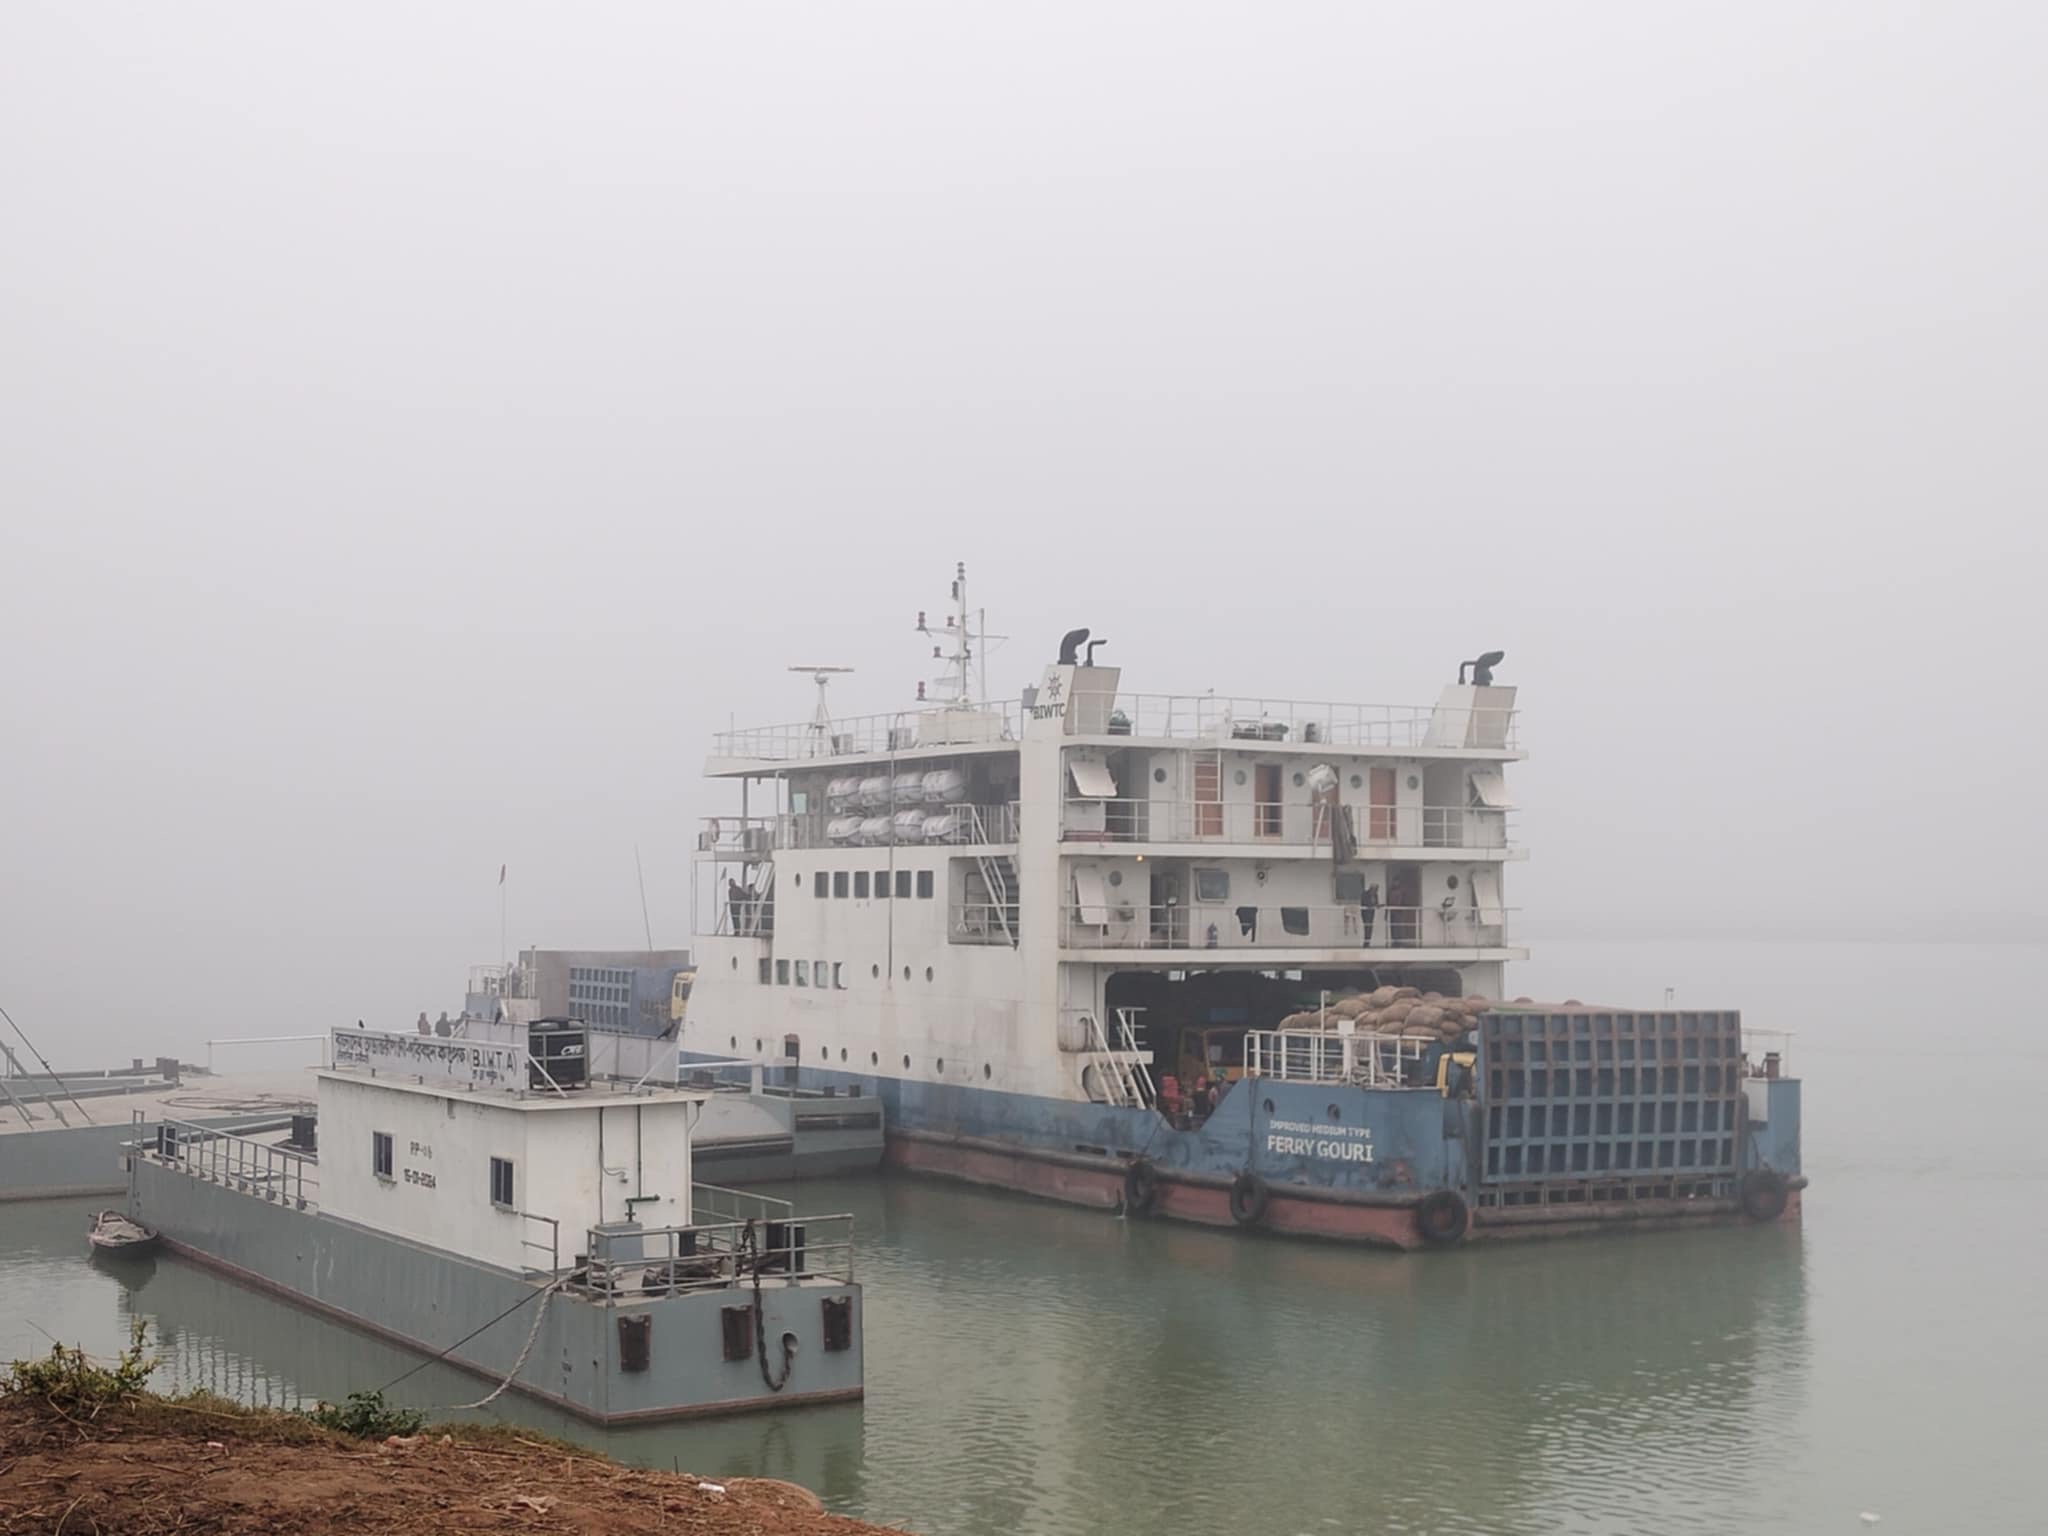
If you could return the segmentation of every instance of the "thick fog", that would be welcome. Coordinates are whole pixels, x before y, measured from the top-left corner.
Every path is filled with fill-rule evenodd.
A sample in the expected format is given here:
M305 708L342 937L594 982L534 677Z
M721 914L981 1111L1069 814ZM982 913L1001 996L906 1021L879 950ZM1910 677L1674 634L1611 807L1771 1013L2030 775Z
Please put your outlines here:
M687 5L7 5L0 33L0 1003L67 1062L458 1006L466 966L500 958L500 865L512 945L639 945L638 847L655 941L687 944L695 819L733 805L698 778L713 729L807 717L813 691L790 663L855 666L834 695L847 713L901 708L932 669L914 614L941 608L956 558L1006 643L989 658L991 691L1013 695L1075 624L1093 625L1132 688L1420 704L1480 649L1504 648L1531 759L1509 773L1530 858L1507 874L1524 936L1703 933L1897 940L2039 934L2042 896L2040 624L2048 389L2048 8L1840 6Z

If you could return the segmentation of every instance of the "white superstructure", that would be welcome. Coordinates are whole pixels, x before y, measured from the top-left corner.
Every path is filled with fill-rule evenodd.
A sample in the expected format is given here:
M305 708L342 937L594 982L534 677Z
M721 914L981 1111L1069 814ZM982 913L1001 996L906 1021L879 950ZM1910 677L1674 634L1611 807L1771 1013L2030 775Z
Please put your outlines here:
M680 1042L685 1054L745 1058L825 1073L1096 1103L1127 1103L1138 1067L1173 1072L1182 1035L1217 1023L1270 1028L1284 996L1373 979L1456 995L1500 995L1505 962L1517 958L1505 868L1517 857L1504 767L1517 759L1514 688L1460 679L1428 706L1396 707L1136 692L1076 634L1017 702L981 702L968 684L982 651L965 602L962 572L940 697L891 713L728 732L716 738L706 773L739 783L740 814L708 819L698 839L697 984Z

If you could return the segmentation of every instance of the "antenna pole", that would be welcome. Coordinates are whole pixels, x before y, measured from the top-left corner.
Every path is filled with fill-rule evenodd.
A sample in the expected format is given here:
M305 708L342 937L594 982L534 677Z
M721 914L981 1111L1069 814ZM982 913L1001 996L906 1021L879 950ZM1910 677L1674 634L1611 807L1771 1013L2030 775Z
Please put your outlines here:
M636 876L638 880L640 899L643 911L643 926L646 936L647 950L651 953L654 949L651 932L651 920L649 916L640 851L636 843L635 850Z

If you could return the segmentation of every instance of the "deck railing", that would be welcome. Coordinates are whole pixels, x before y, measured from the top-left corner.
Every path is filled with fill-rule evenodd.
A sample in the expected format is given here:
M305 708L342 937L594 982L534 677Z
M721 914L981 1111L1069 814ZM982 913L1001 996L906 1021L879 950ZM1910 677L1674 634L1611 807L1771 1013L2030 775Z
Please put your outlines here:
M1423 1038L1329 1031L1249 1031L1244 1039L1246 1076L1321 1083L1342 1082L1374 1087L1410 1086L1431 1041Z
M1316 744L1356 747L1469 747L1496 750L1514 750L1516 710L1500 708L1456 709L1433 706L1356 704L1247 697L1118 693L1109 696L1082 690L1075 694L1073 709L1078 719L1106 721L1106 734L1150 738Z
M1022 710L1015 702L956 709L936 708L833 719L825 729L814 721L735 730L713 734L713 757L761 761L824 760L842 756L912 754L929 747L992 744L1015 740L1021 731Z
M1101 906L1071 904L1062 908L1062 945L1069 949L1274 950L1300 949L1425 950L1482 951L1505 947L1511 908L1417 907L1302 906L1271 903L1188 906L1125 906L1112 902Z
M319 1182L315 1156L286 1146L167 1118L150 1127L139 1127L139 1139L130 1152L198 1179L305 1211L316 1210Z
M1327 851L1336 825L1328 809L1305 800L1290 802L1237 802L1071 797L1065 801L1061 835L1063 842L1205 843L1296 846ZM1510 845L1509 812L1485 807L1371 805L1352 801L1341 808L1356 848L1412 848L1507 849Z
M735 1289L753 1284L757 1276L764 1283L811 1279L850 1283L854 1273L853 1216L849 1213L794 1216L785 1208L781 1214L754 1219L635 1229L595 1228L587 1230L585 1285L600 1296L624 1297L682 1291Z

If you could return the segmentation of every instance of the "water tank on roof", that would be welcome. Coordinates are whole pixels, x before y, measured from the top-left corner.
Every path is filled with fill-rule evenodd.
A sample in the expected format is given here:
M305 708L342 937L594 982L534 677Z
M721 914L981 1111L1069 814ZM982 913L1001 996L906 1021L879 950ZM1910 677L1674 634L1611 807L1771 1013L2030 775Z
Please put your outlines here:
M958 769L947 768L928 772L922 776L923 799L934 804L953 804L965 799L967 792L967 777Z
M889 805L892 789L892 780L886 776L873 776L861 780L859 787L859 801L864 808L879 809Z
M857 804L860 787L860 779L852 777L838 777L830 780L827 785L826 796L828 810L834 813L842 813L851 809Z
M564 1089L582 1088L588 1081L587 1026L580 1020L556 1017L536 1020L528 1026L529 1087L546 1090L552 1085Z
M847 844L855 842L858 838L861 826L861 818L857 816L836 816L829 821L826 828L827 840L834 844Z
M878 846L887 844L889 840L891 824L888 816L872 816L863 819L859 824L858 842L864 845Z
M895 775L892 782L893 803L899 807L914 804L922 804L924 800L924 774L920 772L907 772Z

